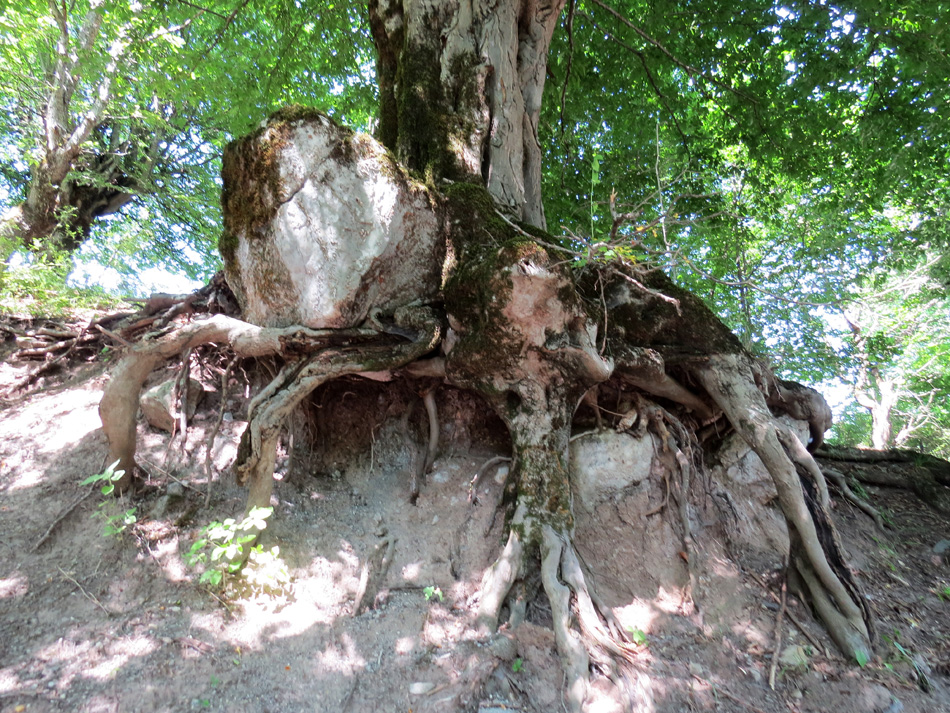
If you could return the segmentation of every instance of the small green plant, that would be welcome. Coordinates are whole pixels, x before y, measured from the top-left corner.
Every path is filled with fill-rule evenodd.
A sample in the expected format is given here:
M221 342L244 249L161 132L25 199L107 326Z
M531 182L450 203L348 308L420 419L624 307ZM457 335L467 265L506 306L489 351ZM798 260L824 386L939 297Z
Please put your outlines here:
M135 506L122 512L112 497L100 503L93 516L103 522L103 536L108 537L118 536L137 521ZM122 478L125 472L124 470L114 470L120 461L117 460L100 473L89 477L81 481L82 486L98 483L102 483L100 490L104 496L110 496L114 494L116 482Z
M213 522L203 528L198 539L194 542L185 558L188 565L196 567L202 565L207 566L198 579L200 583L218 587L224 584L228 575L234 574L242 569L245 560L256 560L255 556L264 554L261 545L253 546L248 553L248 557L244 557L244 548L256 539L258 532L266 527L266 520L273 513L273 508L252 508L247 517L239 522L231 517L221 522ZM280 551L275 546L269 554L275 558Z
M854 653L855 658L859 666L863 668L869 663L870 658L867 652L863 650L855 650Z
M630 638L632 642L639 646L648 646L649 644L647 634L639 628L628 627L628 631L630 634Z
M522 658L518 657L512 663L511 669L514 673L518 673L522 671L524 666Z
M434 598L441 602L445 600L442 592L439 587L432 586L428 586L423 588L423 593L425 597L426 601L430 601Z
M950 585L946 585L941 588L936 589L935 592L937 596L940 600L950 602Z
M0 313L27 313L44 317L69 315L77 309L89 308L98 309L111 309L122 302L116 296L107 294L101 287L79 287L69 284L68 279L73 269L73 258L66 252L57 255L27 256L21 252L13 256L12 265L5 265L0 274Z

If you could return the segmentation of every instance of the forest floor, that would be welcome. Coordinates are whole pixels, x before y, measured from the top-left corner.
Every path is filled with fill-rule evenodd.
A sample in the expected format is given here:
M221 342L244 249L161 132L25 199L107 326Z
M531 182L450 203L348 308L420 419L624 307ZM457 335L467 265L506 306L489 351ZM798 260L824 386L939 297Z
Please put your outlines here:
M406 469L386 463L386 453L398 453L398 429L383 433L364 456L346 463L281 462L264 547L278 545L292 581L283 586L275 576L269 592L224 592L200 586L184 555L209 521L241 516L246 493L227 472L243 426L239 402L227 403L228 414L214 445L215 477L206 507L205 444L216 420L220 395L211 392L193 419L185 448L139 421L139 457L151 476L133 502L113 501L80 481L104 469L107 448L96 410L109 365L94 360L62 371L25 395L12 395L0 404L0 711L6 713L58 711L107 712L219 711L258 713L397 711L560 711L563 675L541 604L518 629L481 641L473 628L479 581L504 541L503 516L493 517L505 470L489 473L478 486L478 506L468 503L471 475L500 448L472 437L445 443L416 505L409 505ZM878 621L877 656L862 668L841 658L805 606L789 596L787 610L819 644L817 649L783 614L780 645L775 646L780 592L778 572L719 561L720 584L695 612L684 608L676 592L659 587L648 597L631 582L607 581L612 601L624 601L624 614L641 646L630 678L639 693L636 711L835 712L839 713L950 712L950 555L937 544L950 539L950 521L929 509L910 492L867 487L867 494L892 527L879 533L868 517L837 497L834 512L844 545ZM591 563L611 553L614 572L643 573L636 549L623 550L615 534L579 527L577 547ZM394 554L376 609L352 616L363 564L390 541ZM134 507L136 522L117 535L103 535L103 512L114 515ZM5 351L0 367L0 390L22 377L35 363L9 361ZM775 653L779 655L773 690L768 683ZM606 696L597 711L613 710Z

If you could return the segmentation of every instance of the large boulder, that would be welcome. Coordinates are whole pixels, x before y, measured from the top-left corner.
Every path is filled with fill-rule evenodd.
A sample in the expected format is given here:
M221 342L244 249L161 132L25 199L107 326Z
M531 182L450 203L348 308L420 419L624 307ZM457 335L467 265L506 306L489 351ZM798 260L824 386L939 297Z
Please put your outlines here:
M445 242L436 199L425 185L409 176L374 138L345 129L317 111L298 108L280 110L258 131L227 146L223 160L223 204L225 231L220 242L227 278L241 305L245 320L265 327L299 324L315 328L345 328L360 325L374 308L387 313L406 303L434 298L441 288Z

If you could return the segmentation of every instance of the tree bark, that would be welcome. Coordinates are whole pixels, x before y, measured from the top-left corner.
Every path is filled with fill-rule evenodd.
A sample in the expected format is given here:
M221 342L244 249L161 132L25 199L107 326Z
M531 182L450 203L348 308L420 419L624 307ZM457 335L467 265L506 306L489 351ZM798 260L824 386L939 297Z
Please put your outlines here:
M379 138L403 163L435 181L443 179L483 182L500 208L513 217L543 228L545 223L541 194L541 148L537 135L549 44L565 0L370 0L369 9L370 25L378 53L378 72L381 101Z

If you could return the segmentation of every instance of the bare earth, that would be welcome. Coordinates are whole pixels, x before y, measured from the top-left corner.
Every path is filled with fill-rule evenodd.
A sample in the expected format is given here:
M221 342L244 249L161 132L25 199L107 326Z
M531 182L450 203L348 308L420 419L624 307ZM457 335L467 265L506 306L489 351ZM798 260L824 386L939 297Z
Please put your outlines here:
M478 486L478 505L469 504L468 483L483 462L505 449L453 422L452 409L465 405L449 392L441 404L448 436L416 506L408 504L407 455L396 415L375 431L369 451L344 463L324 458L282 460L264 547L278 546L292 576L292 586L267 594L210 593L182 557L208 521L240 516L246 494L226 471L243 427L238 400L216 439L210 507L206 507L205 444L216 418L219 398L212 392L198 411L183 454L177 438L166 454L168 435L139 423L140 457L153 476L134 502L138 521L119 536L107 537L94 514L107 499L79 481L103 469L106 447L96 409L106 374L95 362L44 389L0 403L0 711L148 712L206 710L252 713L310 711L558 711L563 680L543 602L529 608L526 624L485 641L472 629L480 577L502 546L503 516L492 517L504 483L504 467L489 471ZM842 659L805 607L790 596L788 610L821 645L817 650L784 615L779 647L775 647L780 583L775 567L742 568L715 543L706 543L715 577L705 584L697 612L682 598L682 570L654 554L663 551L664 527L626 518L623 502L593 523L579 519L577 544L618 618L644 641L630 681L640 692L637 711L819 712L848 713L950 712L950 553L938 556L933 545L950 537L950 523L904 491L870 490L871 499L893 522L893 530L878 533L868 517L837 497L835 511L842 538L878 619L877 658L862 669ZM363 563L392 539L394 556L375 610L352 616ZM27 367L0 362L0 386L13 382ZM593 701L591 711L617 711L608 695ZM775 690L768 685L774 651L784 655L775 672Z

